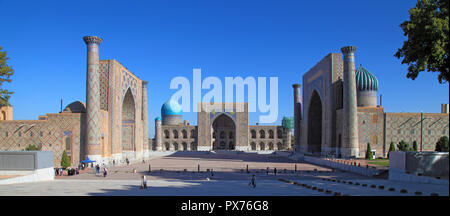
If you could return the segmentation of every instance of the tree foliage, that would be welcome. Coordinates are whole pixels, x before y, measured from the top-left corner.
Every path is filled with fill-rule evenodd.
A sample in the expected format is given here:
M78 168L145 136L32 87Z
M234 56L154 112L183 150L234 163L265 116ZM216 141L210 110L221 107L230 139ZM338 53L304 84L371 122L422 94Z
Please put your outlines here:
M25 151L39 151L41 150L41 146L37 145L29 144L31 145L28 145L25 149Z
M401 140L397 145L398 150L401 151L411 151L411 149L409 145L409 143L408 143L403 140Z
M418 151L418 145L417 141L413 141L413 149L411 150L415 151Z
M12 66L7 65L6 61L9 59L6 55L6 51L2 51L1 52L2 48L0 45L0 106L9 105L9 101L10 95L14 93L3 88L3 83L6 82L10 83L12 81L10 77L14 74L14 70L10 67Z
M373 159L373 156L370 143L367 143L366 158L367 159L371 159L369 160Z
M389 157L389 155L391 151L395 151L395 146L394 142L391 142L390 145L388 155L388 159Z
M448 10L449 4L449 0L418 0L416 6L409 10L410 20L405 21L400 25L408 39L403 43L403 47L396 52L394 56L398 58L403 58L402 64L408 64L408 70L407 77L414 80L418 76L420 72L427 70L429 72L439 72L438 80L441 84L449 81L449 67L450 63L448 59L449 49L449 14Z
M71 166L70 158L68 156L65 150L64 149L63 154L61 160L61 165L64 169Z
M449 138L446 136L444 136L440 138L436 144L436 146L435 151L442 152L449 152Z

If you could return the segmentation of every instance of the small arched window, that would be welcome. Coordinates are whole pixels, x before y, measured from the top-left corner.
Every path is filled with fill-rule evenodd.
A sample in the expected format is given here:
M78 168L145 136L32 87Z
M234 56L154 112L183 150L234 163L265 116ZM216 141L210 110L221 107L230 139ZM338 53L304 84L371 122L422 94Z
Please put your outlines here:
M260 144L260 150L265 150L265 145L262 141Z
M265 131L264 130L260 130L260 138L265 138Z
M69 136L67 136L65 140L65 149L68 151L72 150L71 149L71 137Z
M277 136L280 140L282 138L283 134L282 135L282 130L278 129L277 132Z

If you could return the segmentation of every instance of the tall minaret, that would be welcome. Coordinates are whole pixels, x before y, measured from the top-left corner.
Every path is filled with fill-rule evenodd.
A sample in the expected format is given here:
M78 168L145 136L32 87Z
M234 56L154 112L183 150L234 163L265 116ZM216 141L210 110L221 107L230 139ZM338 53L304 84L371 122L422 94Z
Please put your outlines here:
M300 89L301 85L299 84L293 84L294 94L294 146L296 146L298 152L300 149L300 133L301 127L300 129L301 111L301 104Z
M144 155L148 156L148 151L152 148L149 146L149 142L148 127L149 127L148 120L148 109L147 90L147 86L148 82L143 80L142 85L142 110L143 130L143 136L144 142L143 147Z
M157 151L161 151L163 150L162 143L162 132L161 123L161 118L157 117L155 120L155 141L156 149Z
M357 94L355 76L355 70L354 53L356 50L356 46L348 46L341 48L343 55L344 61L343 82L344 80L343 93L343 146L341 150L342 157L357 157L359 153L358 132L357 105Z
M84 36L83 39L87 46L87 61L86 104L86 117L85 150L85 156L90 158L92 160L96 160L97 164L101 162L102 150L100 139L100 104L99 81L99 46L102 41L102 39L96 36Z

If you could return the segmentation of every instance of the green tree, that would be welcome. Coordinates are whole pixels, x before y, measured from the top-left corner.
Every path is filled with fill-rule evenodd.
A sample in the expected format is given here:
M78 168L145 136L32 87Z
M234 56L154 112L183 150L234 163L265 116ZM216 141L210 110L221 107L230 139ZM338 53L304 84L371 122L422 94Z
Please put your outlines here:
M398 150L401 151L410 151L409 143L408 143L403 140L401 140L397 145Z
M367 143L366 158L367 159L371 159L369 160L373 159L373 155L371 150L371 146L370 143Z
M395 151L395 146L394 142L391 142L390 145L388 155L388 159L389 157L389 155L391 151Z
M64 149L61 161L61 165L64 169L71 166L70 158L68 156L65 150Z
M409 9L410 20L405 21L400 25L408 39L403 43L403 47L396 52L394 56L398 58L403 58L402 64L408 64L408 72L406 76L414 80L418 76L420 72L427 70L429 72L439 72L438 79L439 83L444 83L449 81L449 67L450 63L448 59L449 51L449 14L448 10L449 4L449 0L417 0L416 7Z
M7 81L9 84L12 80L9 78L14 74L14 70L10 67L12 66L7 65L6 61L9 59L6 55L6 51L2 51L1 52L2 48L0 45L0 106L10 105L9 102L10 95L14 93L3 88L3 82Z
M449 152L449 138L446 136L444 136L440 138L436 144L435 151L442 152Z
M28 145L25 149L25 151L39 151L41 150L41 146L37 145L29 144L31 145Z
M417 141L413 141L413 149L412 150L417 152L418 150L418 146Z

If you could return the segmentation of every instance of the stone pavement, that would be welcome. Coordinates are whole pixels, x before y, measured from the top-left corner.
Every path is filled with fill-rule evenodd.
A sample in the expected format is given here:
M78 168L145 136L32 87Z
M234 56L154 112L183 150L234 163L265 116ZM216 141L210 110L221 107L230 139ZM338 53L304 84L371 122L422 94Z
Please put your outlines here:
M0 186L0 196L138 196L274 196L332 196L337 191L339 195L362 196L416 196L415 191L420 191L423 196L428 196L432 193L436 193L441 196L448 196L449 185L436 185L396 182L385 179L373 178L362 176L305 163L299 163L284 157L273 155L249 154L231 154L183 153L162 157L155 157L142 163L131 164L127 166L114 166L108 167L109 171L107 178L95 174L95 169L79 175L59 177L53 181L7 185ZM139 190L141 176L147 174L149 189ZM248 182L255 173L257 186L255 189L249 187ZM206 169L214 169L214 176L207 172ZM278 180L282 179L298 183L292 184ZM276 176L272 171L275 167L279 170ZM269 175L265 172L267 167L271 168ZM197 165L200 164L201 172L197 172ZM408 193L401 193L400 189L406 189ZM152 168L152 172L148 172L149 164ZM250 173L245 172L248 164ZM297 172L293 171L297 164ZM382 189L377 187L381 185L385 187ZM388 191L392 187L396 191ZM137 173L132 173L135 168ZM373 189L371 185L377 186ZM327 189L331 193L326 193Z

